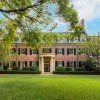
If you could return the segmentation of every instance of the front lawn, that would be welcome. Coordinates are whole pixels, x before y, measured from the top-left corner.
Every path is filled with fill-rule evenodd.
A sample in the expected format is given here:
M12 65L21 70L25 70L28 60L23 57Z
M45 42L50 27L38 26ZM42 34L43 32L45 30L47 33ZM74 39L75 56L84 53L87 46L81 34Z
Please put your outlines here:
M63 76L57 75L48 76L34 75L0 75L0 100L100 100L100 76L96 75L98 76L77 75L79 76L73 75L65 75L67 76L61 75Z

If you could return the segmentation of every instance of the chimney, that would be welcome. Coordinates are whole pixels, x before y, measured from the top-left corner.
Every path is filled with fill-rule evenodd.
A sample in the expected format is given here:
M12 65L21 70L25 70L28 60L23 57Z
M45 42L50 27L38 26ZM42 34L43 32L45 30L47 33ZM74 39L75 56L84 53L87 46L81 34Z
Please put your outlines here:
M83 18L80 22L80 25L84 27L85 28L84 20Z

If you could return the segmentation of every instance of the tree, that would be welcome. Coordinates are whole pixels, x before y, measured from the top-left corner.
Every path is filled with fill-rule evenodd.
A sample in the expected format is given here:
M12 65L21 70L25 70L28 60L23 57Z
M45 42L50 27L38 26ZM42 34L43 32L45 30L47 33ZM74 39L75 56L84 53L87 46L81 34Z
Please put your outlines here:
M87 36L85 41L83 41L83 43L81 45L81 53L82 53L86 54L89 59L92 59L97 62L97 66L100 67L100 36L98 33L98 36Z
M29 46L36 48L41 48L41 45L42 47L44 43L48 45L54 43L55 41L59 41L63 39L68 38L72 39L76 37L79 37L83 31L83 28L80 26L78 26L78 17L77 12L70 3L70 1L68 0L32 0L1 0L0 3L0 11L5 17L5 18L9 19L9 22L8 22L12 28L11 29L7 28L9 30L7 31L12 31L15 33L17 32L17 29L19 29L21 30L21 34L24 34L24 38ZM65 22L69 24L68 31L62 34L55 34L43 33L42 30L44 29L48 29L48 31L52 32L53 29L57 27L57 23L54 23L54 17L58 17L62 19ZM56 10L52 14L52 11L50 11L50 7L53 6L53 4ZM12 34L8 35L14 38L10 38L13 39L15 38L15 34L12 33L13 32L7 32ZM6 27L8 27L7 25ZM35 45L32 45L33 44Z

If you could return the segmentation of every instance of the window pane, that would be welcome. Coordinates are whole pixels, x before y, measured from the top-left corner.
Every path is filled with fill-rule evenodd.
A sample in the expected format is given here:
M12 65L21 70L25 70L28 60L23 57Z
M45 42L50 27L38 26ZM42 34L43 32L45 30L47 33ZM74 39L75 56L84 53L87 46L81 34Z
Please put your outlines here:
M57 50L57 54L62 54L62 48L58 48Z
M74 49L69 49L69 54L74 54Z

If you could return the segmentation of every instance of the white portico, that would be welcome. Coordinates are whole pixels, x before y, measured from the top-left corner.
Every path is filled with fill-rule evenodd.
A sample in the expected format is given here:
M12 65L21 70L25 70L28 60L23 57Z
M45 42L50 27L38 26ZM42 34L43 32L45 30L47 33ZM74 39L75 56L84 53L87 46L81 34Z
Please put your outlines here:
M39 55L39 70L40 70L42 74L48 73L52 74L53 71L55 71L55 55L52 53L43 53Z

